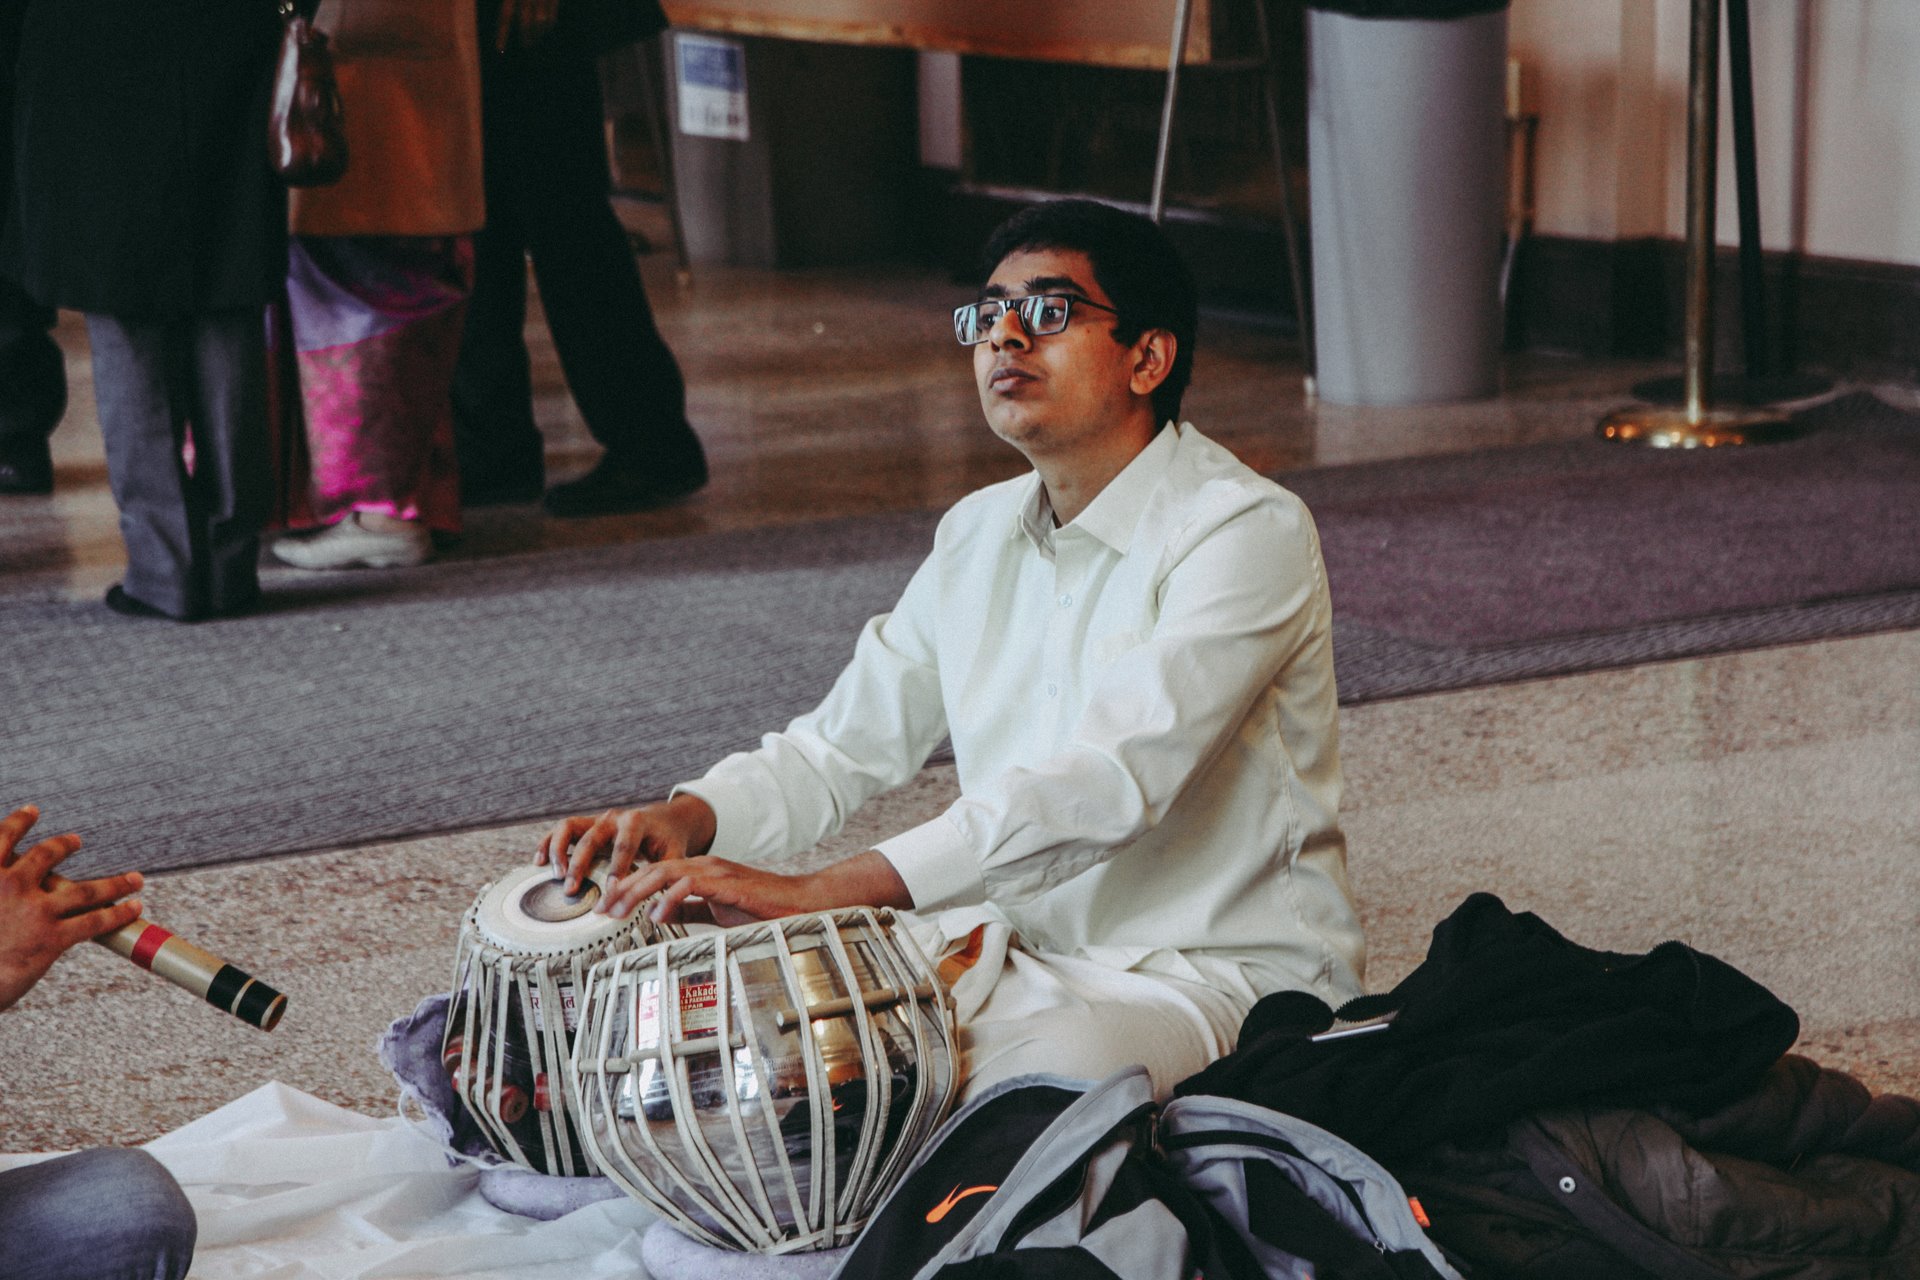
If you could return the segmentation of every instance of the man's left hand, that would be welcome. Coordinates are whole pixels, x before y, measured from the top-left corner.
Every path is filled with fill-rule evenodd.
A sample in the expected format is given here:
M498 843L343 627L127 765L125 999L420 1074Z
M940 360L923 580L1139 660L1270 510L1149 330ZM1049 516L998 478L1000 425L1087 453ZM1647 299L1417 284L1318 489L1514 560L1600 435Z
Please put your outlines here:
M654 862L617 881L595 909L623 918L656 893L662 896L651 912L653 920L663 923L710 922L724 926L851 906L912 907L911 896L890 863L877 851L868 851L814 872L787 875L711 856Z

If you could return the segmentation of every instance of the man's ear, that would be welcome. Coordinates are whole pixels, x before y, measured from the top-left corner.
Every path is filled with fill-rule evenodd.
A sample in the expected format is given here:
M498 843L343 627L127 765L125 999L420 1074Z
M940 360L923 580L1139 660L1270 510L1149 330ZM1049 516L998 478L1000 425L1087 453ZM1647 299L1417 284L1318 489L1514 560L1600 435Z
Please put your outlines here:
M1150 396L1170 375L1177 353L1177 338L1167 329L1151 329L1144 332L1132 346L1133 362L1130 378L1130 391L1139 396Z

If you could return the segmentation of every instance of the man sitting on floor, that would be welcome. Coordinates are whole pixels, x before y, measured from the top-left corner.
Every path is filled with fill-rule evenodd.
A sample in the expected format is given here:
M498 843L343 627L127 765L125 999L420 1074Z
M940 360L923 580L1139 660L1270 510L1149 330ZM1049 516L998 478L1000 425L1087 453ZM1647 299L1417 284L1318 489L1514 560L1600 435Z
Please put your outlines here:
M198 1228L192 1208L172 1176L151 1156L139 1150L98 1148L0 1172L0 1277L39 1280L93 1280L107 1276L176 1280L188 1273ZM137 872L73 883L50 877L55 866L80 846L73 834L50 837L16 854L39 812L27 805L0 819L0 1012L30 990L68 948L131 923L140 913L140 901L128 897L142 886Z
M1023 210L992 235L981 298L954 313L990 428L1026 456L1034 472L971 494L950 510L895 609L866 625L850 663L820 707L654 804L558 822L537 851L577 888L595 858L610 854L613 883L600 908L621 916L660 891L659 918L767 918L860 904L908 909L948 973L972 964L956 989L971 1090L1035 1069L1092 1078L1143 1061L1160 1095L1231 1048L1243 1017L1259 995L1295 987L1337 1004L1361 993L1364 945L1346 882L1329 597L1316 534L1303 503L1177 418L1195 347L1197 308L1191 277L1163 232L1147 220L1092 201L1067 200ZM911 778L950 735L962 796L942 815L822 870L792 876L750 866L813 846L870 797Z

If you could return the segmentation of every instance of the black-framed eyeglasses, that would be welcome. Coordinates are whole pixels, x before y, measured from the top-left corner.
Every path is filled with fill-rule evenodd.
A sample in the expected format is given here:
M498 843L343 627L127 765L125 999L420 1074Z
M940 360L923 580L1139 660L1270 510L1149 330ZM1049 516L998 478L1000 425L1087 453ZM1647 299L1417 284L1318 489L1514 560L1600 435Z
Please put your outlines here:
M966 347L986 341L995 323L1011 310L1017 315L1024 330L1029 336L1036 337L1060 333L1067 328L1075 305L1090 307L1118 315L1117 309L1076 295L1060 293L1046 293L1017 298L987 298L956 308L953 314L954 329L957 340Z

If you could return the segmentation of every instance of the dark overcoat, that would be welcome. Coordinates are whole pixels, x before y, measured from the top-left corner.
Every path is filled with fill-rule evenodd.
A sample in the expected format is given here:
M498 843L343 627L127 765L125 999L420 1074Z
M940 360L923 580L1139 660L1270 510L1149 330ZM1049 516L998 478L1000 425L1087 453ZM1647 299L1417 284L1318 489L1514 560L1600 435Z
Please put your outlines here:
M275 0L30 0L21 32L14 120L16 190L0 262L42 303L133 319L161 319L264 304L275 294L285 273L285 191L268 164L267 129L271 86L281 27Z
M10 207L13 181L12 136L12 109L15 92L14 83L20 25L24 16L25 0L0 0L0 230L4 229L6 210Z

